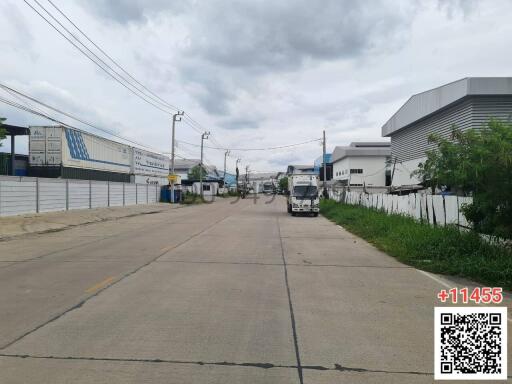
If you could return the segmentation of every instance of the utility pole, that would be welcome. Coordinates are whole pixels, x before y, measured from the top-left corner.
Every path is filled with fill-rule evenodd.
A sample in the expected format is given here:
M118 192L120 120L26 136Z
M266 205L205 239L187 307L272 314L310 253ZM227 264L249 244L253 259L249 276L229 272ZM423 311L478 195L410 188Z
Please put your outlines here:
M226 186L226 161L227 157L230 153L230 150L226 150L225 152L224 163L224 172L223 177L224 185L224 189Z
M249 189L249 165L246 165L246 166L245 170L246 168L245 181L245 186L247 193Z
M174 177L175 171L175 124L177 121L181 121L181 116L185 115L184 114L184 111L178 111L177 113L173 115L172 126L172 140L171 161L171 175L173 175ZM172 182L171 180L171 203L172 203L176 202L175 201L174 179Z
M324 198L327 198L328 196L326 184L327 171L326 170L326 139L325 130L323 130L323 177L323 192Z
M200 170L199 169L200 177L200 194L202 201L203 199L203 183L202 179L203 179L202 175L203 169L203 145L204 139L208 139L208 137L210 133L209 131L205 131L201 136L201 151Z
M239 192L238 182L239 180L239 172L238 165L241 161L241 160L239 157L236 161L236 191Z

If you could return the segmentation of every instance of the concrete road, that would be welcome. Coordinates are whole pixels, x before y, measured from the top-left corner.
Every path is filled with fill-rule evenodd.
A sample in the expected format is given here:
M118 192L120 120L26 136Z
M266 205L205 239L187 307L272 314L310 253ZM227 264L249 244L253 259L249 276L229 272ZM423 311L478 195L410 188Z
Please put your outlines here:
M0 383L195 383L433 383L433 311L440 282L398 262L323 218L288 216L282 198L267 204L269 197L256 200L219 200L215 203L78 227L60 232L30 236L0 243Z

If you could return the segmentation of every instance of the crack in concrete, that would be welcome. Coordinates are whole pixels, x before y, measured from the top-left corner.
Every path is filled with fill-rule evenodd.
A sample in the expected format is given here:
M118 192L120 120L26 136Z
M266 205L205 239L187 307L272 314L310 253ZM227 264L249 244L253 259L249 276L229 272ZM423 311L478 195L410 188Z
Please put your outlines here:
M282 263L248 262L226 261L218 261L198 260L194 261L186 260L159 260L158 263L174 263L197 264L218 264L249 265L272 266L276 266L281 267L284 265ZM387 266L365 265L353 265L331 264L309 264L291 263L287 263L286 266L301 267L324 267L347 268L360 268L395 269L414 269L413 267L407 266Z
M157 256L133 270L120 277L120 278L107 285L86 298L64 311L52 317L46 321L26 332L4 345L0 347L0 351L2 351L29 335L35 332L41 328L57 320L71 311L81 308L86 302L102 293L107 289L115 285L126 278L136 273L145 267L151 264L170 251L170 250L165 250L164 252L160 252ZM229 214L209 225L202 230L189 237L185 240L179 243L171 249L172 250L177 248L211 228L227 218Z
M295 317L289 284L287 266L284 248L281 233L280 225L278 216L276 216L276 220L278 231L279 241L280 239L281 256L283 265L285 282L286 287L289 306L291 324L296 358L297 364L297 370L300 384L304 384L303 373L303 369L301 363L299 348L298 337L296 327Z
M298 365L290 365L276 364L265 362L253 363L255 362L238 362L216 361L204 361L182 360L151 358L153 359L138 358L93 357L59 356L43 356L23 354L10 354L0 353L0 357L27 359L56 360L94 361L103 362L123 362L146 363L181 364L207 366L222 366L247 367L265 369L281 368L282 369L297 369ZM381 370L353 367L348 367L338 364L334 364L334 367L328 367L320 365L301 365L301 370L320 371L330 371L358 373L376 373L393 374L414 375L433 376L433 373L429 372L415 371Z

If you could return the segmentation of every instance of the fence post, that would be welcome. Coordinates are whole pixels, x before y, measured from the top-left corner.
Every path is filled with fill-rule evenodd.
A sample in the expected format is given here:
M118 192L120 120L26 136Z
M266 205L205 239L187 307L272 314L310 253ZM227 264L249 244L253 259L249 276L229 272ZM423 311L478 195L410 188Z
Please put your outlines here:
M149 204L149 184L146 184L146 203Z
M36 213L39 213L39 208L40 203L39 198L40 191L39 190L39 178L36 178Z
M92 182L93 181L89 180L89 209L92 209Z
M138 203L138 184L135 183L136 191L136 206Z
M122 183L123 189L123 206L125 206L125 184L124 182Z
M69 181L67 178L65 183L66 191L66 211L69 210Z
M107 207L110 207L110 181L107 181Z

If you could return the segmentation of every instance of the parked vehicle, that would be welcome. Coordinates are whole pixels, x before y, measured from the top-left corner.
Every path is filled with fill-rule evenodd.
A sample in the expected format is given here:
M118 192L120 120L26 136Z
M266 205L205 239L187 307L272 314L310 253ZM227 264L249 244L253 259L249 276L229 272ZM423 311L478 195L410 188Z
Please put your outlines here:
M294 216L298 213L311 213L315 216L318 216L319 210L318 178L315 174L314 174L293 174L289 176L288 181L287 202L288 212Z

